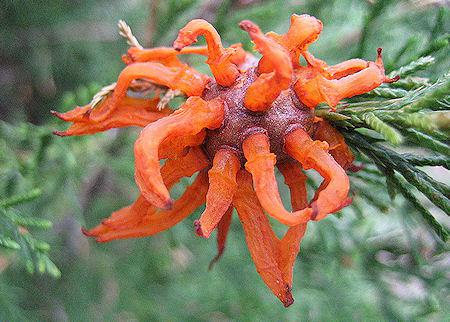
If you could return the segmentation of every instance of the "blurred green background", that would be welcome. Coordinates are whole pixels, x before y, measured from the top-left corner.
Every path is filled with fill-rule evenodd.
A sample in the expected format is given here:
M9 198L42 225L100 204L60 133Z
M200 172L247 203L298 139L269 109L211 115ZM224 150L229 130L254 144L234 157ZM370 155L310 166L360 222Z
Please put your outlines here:
M50 250L38 243L28 245L18 252L0 249L0 321L300 321L354 321L406 320L449 321L449 253L411 215L411 207L401 202L392 203L383 189L368 191L364 194L382 196L377 208L364 202L364 198L355 198L354 206L309 227L294 273L294 304L286 310L265 286L257 274L247 250L239 221L234 218L225 254L213 270L208 271L208 264L216 252L215 235L209 240L198 239L193 232L193 221L201 213L201 209L177 226L154 237L97 244L81 235L80 226L92 227L115 210L132 202L137 194L133 178L133 145L138 129L115 130L89 137L59 138L51 136L51 131L67 126L49 116L49 110L67 111L75 105L86 104L99 88L114 81L123 66L120 57L127 50L127 43L117 34L117 21L122 18L131 26L135 35L145 46L170 45L180 28L193 18L205 18L216 26L225 44L241 42L250 50L251 46L247 35L236 26L240 20L250 19L259 24L263 31L286 32L291 14L309 13L322 20L325 30L311 49L316 56L333 63L356 57L374 59L377 47L383 47L388 71L421 56L427 45L450 29L448 1L353 1L349 0L273 1L244 0L214 1L83 0L23 1L3 0L0 5L0 180L1 198L40 188L41 196L33 201L16 207L19 213L53 222L52 229L31 228L35 239L50 244ZM435 64L425 72L433 80L449 70L448 51L437 52ZM191 179L184 179L173 194L178 196ZM439 218L446 220L432 204L423 204ZM203 71L209 72L203 61L191 61ZM35 265L36 256L33 252L41 253L43 265ZM282 187L283 199L288 197L287 187ZM58 268L52 266L46 259L53 261Z

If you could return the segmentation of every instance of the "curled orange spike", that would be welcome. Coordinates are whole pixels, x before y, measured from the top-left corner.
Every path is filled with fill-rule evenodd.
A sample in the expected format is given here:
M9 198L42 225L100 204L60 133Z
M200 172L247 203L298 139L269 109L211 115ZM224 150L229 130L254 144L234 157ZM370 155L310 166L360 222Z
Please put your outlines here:
M290 212L285 209L280 197L274 171L274 166L276 162L276 156L270 152L269 141L267 135L263 133L256 133L248 137L244 140L242 148L247 161L245 167L252 175L254 188L259 201L268 214L278 220L282 223L289 226L295 226L301 223L304 223L310 220L312 212L312 208L307 208L294 212Z
M172 210L159 210L154 207L150 208L140 223L134 226L121 228L122 227L109 227L105 230L92 236L99 242L107 242L118 239L133 238L151 236L170 228L177 224L192 213L205 202L205 198L208 187L208 180L206 171L201 171L196 178L191 186L187 187L184 193L175 203Z
M78 107L66 113L59 113L52 110L52 114L67 122L74 122L67 131L55 131L55 135L64 136L83 135L96 133L114 128L118 128L132 126L138 126L142 127L172 113L170 109L164 109L158 112L157 105L159 98L147 99L141 99L128 97L124 97L118 104L116 108L107 118L101 121L97 121L97 115L103 114L105 108L109 103L112 97L108 97L93 110L89 104L83 107Z
M202 19L194 19L179 31L178 36L173 45L174 49L180 51L185 47L197 41L197 36L204 36L206 40L208 51L208 58L207 63L210 67L213 75L219 85L228 87L234 83L239 74L237 66L231 62L232 57L235 53L235 48L230 48L224 49L222 45L220 36L212 25L208 22Z
M292 78L293 69L288 54L285 49L273 40L265 36L256 24L248 20L244 20L239 24L240 28L248 32L251 38L256 45L258 50L263 56L263 57L271 62L271 69L263 72L247 90L244 100L245 107L254 112L261 112L269 109L272 103L279 95L285 89L289 88Z
M279 242L280 254L280 261L279 266L283 273L284 278L288 284L292 287L293 275L293 270L297 256L300 250L300 243L306 231L307 223L303 223L293 227L290 227L285 235ZM296 162L290 162L288 161L278 165L278 168L285 178L285 182L288 186L291 194L291 204L294 211L300 210L306 208L308 205L306 185L307 176L303 172L301 166Z
M100 122L110 115L117 107L119 103L127 94L128 89L132 81L139 79L145 79L155 84L165 86L173 90L180 90L188 96L200 96L210 80L208 76L202 74L186 65L179 67L168 67L156 62L144 62L131 64L124 68L120 74L110 100L105 108L105 113L97 116Z
M328 152L328 144L320 141L313 141L305 131L299 128L288 134L285 138L285 148L288 154L300 162L305 169L313 168L322 176L327 184L323 188L318 195L317 200L313 201L311 206L314 210L313 217L314 220L321 220L327 215L336 212L349 203L348 195L349 189L349 179L344 170L333 158Z
M161 174L164 183L169 190L183 177L190 177L195 173L205 168L209 165L209 161L202 149L198 147L191 148L188 148L188 152L184 155L175 159L168 159L161 170ZM108 218L102 221L102 223L91 231L86 231L86 234L95 233L98 229L102 230L106 226L114 228L122 228L134 226L140 223L148 210L151 208L157 208L151 205L141 194L132 205L121 209L115 212Z
M344 138L340 132L326 121L320 118L316 118L316 124L317 126L314 133L314 139L327 142L329 146L329 152L333 157L338 164L345 170L351 167L355 158L346 143Z
M286 307L290 306L294 301L291 291L291 287L284 279L282 271L280 270L278 261L279 257L278 239L273 232L268 219L264 213L259 203L252 186L252 178L245 170L241 170L237 175L238 189L233 199L233 204L237 211L244 230L248 247L257 271L265 283Z
M158 62L166 66L173 67L179 67L187 65L177 58L178 55L183 54L193 54L206 55L208 54L207 47L203 46L197 47L186 47L179 51L176 50L172 47L161 47L145 49L134 47L129 48L126 55L123 56L122 59L126 64L131 64L137 62L149 62L151 61Z
M367 62L367 66L361 70L362 64L360 60L354 61L351 63L343 63L335 70L331 72L336 76L344 76L337 79L328 79L330 71L322 68L315 68L314 65L299 68L296 72L297 81L293 87L299 99L306 105L311 108L316 107L320 103L324 102L334 109L340 100L369 92L383 83L388 83L397 81L400 77L388 78L385 74L381 53L381 48L379 48L377 58L375 62Z
M322 22L316 18L306 14L300 15L292 14L290 21L290 26L288 32L283 35L279 35L273 32L270 32L265 35L275 40L288 50L290 53L292 63L295 69L300 66L300 57L301 53L307 50L308 46L317 40L323 28Z
M236 175L241 166L240 161L235 152L229 149L221 149L215 154L212 167L208 172L210 184L206 200L206 207L199 220L195 221L196 232L200 237L208 238L214 229L220 221L222 217L230 206L233 197L237 187L236 180Z
M224 118L224 107L223 102L219 99L215 99L207 102L199 97L192 97L187 100L183 106L172 114L149 125L142 130L135 144L135 180L141 192L148 201L160 208L169 209L173 202L170 197L169 193L163 182L160 171L158 150L160 145L166 138L184 135L194 135L200 132L205 128L214 129L220 126Z
M232 219L232 216L233 208L231 205L230 207L222 217L219 222L217 226L217 254L211 261L208 267L209 270L211 270L215 263L220 259L224 252L227 238Z
M351 59L335 65L330 66L324 61L315 57L307 51L303 51L302 54L309 66L313 68L317 72L321 73L325 78L330 79L337 79L353 74L362 70L368 67L368 62L364 60L360 59Z
M99 102L95 108L92 108L89 104L84 106L79 106L67 112L63 113L52 111L50 112L60 119L66 122L93 123L95 118L97 118L95 114L102 114L111 99L111 96L107 96L103 101ZM135 109L135 113L131 116L137 116L140 114L145 113L146 110L150 112L158 112L157 105L159 98L156 97L148 99L140 98L136 98L125 96L119 103L118 108L127 109L129 106L128 114L131 109ZM112 114L110 118L119 118L122 114L126 114L119 111L115 111L116 113Z
M168 87L174 90L176 89L180 90L189 96L197 96L201 95L206 85L209 81L209 77L200 73L189 67L187 65L182 67L168 67L156 62L145 62L141 63L134 63L124 68L120 75L115 89L113 94L120 95L125 93L131 81L135 79L147 79L154 83Z
M360 59L351 59L332 66L326 67L325 72L329 74L328 78L333 79L339 79L346 76L357 73L358 72L368 67L368 62L364 60Z

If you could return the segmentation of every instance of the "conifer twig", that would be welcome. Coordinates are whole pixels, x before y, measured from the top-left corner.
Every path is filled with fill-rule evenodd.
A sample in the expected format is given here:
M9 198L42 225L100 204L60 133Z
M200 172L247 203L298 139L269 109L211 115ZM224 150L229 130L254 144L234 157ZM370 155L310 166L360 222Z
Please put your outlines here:
M412 184L426 196L431 201L437 206L443 210L446 214L450 216L450 200L442 193L441 188L434 180L432 181L421 171L412 167L401 155L392 150L385 147L382 147L377 144L371 143L365 139L363 135L355 133L346 132L345 136L348 141L352 143L352 146L356 147L369 156L378 160L382 163L384 167L399 172L408 182Z
M413 61L407 65L403 66L396 70L389 73L389 77L400 76L402 79L406 76L410 75L420 70L422 70L428 67L433 64L434 64L435 60L434 57L430 56L425 56Z
M119 20L118 25L119 30L119 34L127 40L128 45L139 48L139 49L143 49L143 47L139 42L135 36L134 36L130 27L124 20Z
M448 230L441 225L437 221L431 213L422 204L414 195L411 190L411 189L407 184L405 180L398 179L395 175L391 177L392 182L396 185L396 187L402 194L405 198L407 200L422 214L422 217L425 221L434 231L442 241L446 242L448 240L449 234Z
M18 195L8 198L0 200L0 207L3 208L8 208L26 202L31 201L39 197L42 193L41 189L37 188L36 188L24 194Z

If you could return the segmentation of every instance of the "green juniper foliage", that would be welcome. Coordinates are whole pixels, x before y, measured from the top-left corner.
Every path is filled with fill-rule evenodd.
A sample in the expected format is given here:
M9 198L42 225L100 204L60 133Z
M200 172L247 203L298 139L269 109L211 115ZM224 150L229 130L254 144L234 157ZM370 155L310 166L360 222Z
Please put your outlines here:
M314 1L145 1L86 1L73 3L58 0L49 5L40 1L4 1L0 14L0 116L0 205L0 321L46 321L139 320L204 321L208 320L337 321L360 320L445 320L449 315L448 270L449 188L450 74L449 44L450 10L438 1L435 6L415 1L318 0ZM136 129L113 130L90 137L56 138L50 133L66 125L51 118L49 110L67 111L77 105L87 104L102 87L115 81L121 67L120 56L128 47L117 33L116 22L122 18L129 23L139 41L147 46L170 45L179 29L190 19L203 17L215 25L226 45L240 41L249 50L253 49L248 36L237 27L239 20L252 19L264 30L286 31L291 13L308 13L324 21L324 31L310 51L331 64L355 57L373 60L378 46L382 46L385 64L390 77L401 75L399 82L383 85L369 93L342 102L334 113L325 105L315 111L340 130L355 154L360 171L350 173L352 205L320 222L310 224L294 272L294 305L286 310L274 298L257 275L247 250L242 229L234 218L223 258L208 273L208 264L216 253L215 236L206 241L195 237L192 226L203 208L170 230L150 238L119 241L104 245L92 243L80 234L80 226L93 227L112 212L131 203L138 193L134 182L133 145L137 135ZM198 57L189 57L189 64L208 74L207 65ZM308 191L316 190L321 179L309 170ZM171 193L176 199L193 178L185 178ZM289 193L278 176L282 200L288 205ZM281 234L286 228L274 221L274 229Z
M337 110L338 116L325 110L317 113L332 121L335 126L341 129L349 145L354 149L370 159L361 160L364 164L373 163L380 171L371 174L377 178L385 175L387 188L391 193L392 200L395 196L395 191L399 191L404 197L415 205L422 204L411 191L414 187L421 192L435 205L440 208L449 216L450 212L450 187L432 178L419 167L424 165L433 166L443 166L447 168L450 160L450 152L446 124L439 126L435 119L448 116L442 106L450 97L450 74L446 74L434 83L414 90L405 91L405 95L396 98L392 98L390 85L384 85L368 94L374 100L364 101L361 97L357 103L343 103ZM416 207L421 213L423 218L443 241L447 241L448 233L447 229L438 223L425 207ZM434 61L432 57L424 57L412 62L398 70L398 74L404 76L422 68ZM424 156L414 156L411 161L411 154L405 155L396 151L386 143L396 146L402 145L406 148L412 148L415 153L419 153ZM370 203L375 203L374 198L365 198ZM368 183L380 184L380 182L371 182L369 178L365 178ZM404 176L408 183L401 180L398 175ZM380 134L378 138L373 132ZM425 151L418 151L421 147ZM369 186L361 189L370 189ZM367 172L363 168L361 172ZM362 175L358 173L357 177Z
M22 205L30 203L41 196L42 192L40 188L35 188L23 193L16 193L16 190L22 190L21 186L32 185L33 183L33 173L40 162L42 162L42 154L49 142L50 137L45 133L41 131L42 135L38 135L40 143L35 152L28 160L20 159L22 156L15 154L15 152L6 140L7 134L2 136L0 143L3 149L6 154L1 158L2 166L0 169L0 176L2 179L1 190L3 198L0 201L0 246L11 251L17 251L21 260L29 273L33 273L36 271L42 274L46 272L55 277L60 277L60 272L48 256L50 245L43 241L35 238L30 231L37 229L46 230L52 227L51 221L31 215L25 215L18 209ZM1 124L0 129L4 135L8 130L6 124ZM20 178L21 174L29 175L31 180L24 180ZM20 181L27 181L24 185Z

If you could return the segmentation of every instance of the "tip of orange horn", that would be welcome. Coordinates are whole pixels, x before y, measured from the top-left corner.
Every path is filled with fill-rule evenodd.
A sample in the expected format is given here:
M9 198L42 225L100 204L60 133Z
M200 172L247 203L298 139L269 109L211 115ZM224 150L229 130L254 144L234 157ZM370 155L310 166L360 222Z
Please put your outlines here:
M397 82L400 78L400 76L398 75L392 78L385 77L387 78L383 81L386 83L390 83Z
M56 130L52 132L53 134L58 136L63 137L68 136L68 134L64 131L56 131Z
M174 50L179 51L180 51L185 47L188 45L183 42L183 41L178 38L174 41L173 46Z
M94 235L88 230L84 227L81 227L81 230L82 234L88 237L93 237Z
M256 24L249 20L244 20L239 23L239 27L243 30L250 33L257 33L259 32L259 28L258 27Z
M195 233L200 237L207 238L204 234L202 229L201 224L199 220L195 220L194 223Z
M59 119L64 120L62 114L63 113L60 113L54 110L51 110L50 113L54 116L58 117Z
M286 293L286 297L282 302L285 308L289 307L290 306L294 303L294 299L290 290L290 287L289 289Z

